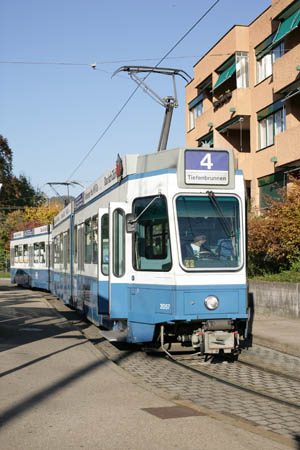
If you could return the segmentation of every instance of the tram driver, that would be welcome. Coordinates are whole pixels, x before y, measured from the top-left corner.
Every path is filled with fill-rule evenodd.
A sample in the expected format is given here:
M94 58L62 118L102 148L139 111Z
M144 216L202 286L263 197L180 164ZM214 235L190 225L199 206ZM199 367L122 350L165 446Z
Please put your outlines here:
M183 253L183 257L185 261L185 264L188 268L191 261L190 260L196 261L202 259L207 259L216 258L216 256L212 250L209 247L207 243L207 237L204 233L195 236L192 242L186 244L182 249Z
M207 258L215 257L214 253L211 251L207 243L207 238L205 234L202 234L195 236L193 242L190 244L193 252L193 254L196 259Z

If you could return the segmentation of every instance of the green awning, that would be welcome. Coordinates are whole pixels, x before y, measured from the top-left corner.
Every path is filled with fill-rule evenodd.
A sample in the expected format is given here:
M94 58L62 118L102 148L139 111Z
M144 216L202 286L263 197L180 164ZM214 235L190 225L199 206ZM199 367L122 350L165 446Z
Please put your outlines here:
M215 89L231 77L236 71L236 64L234 61L234 63L221 73L220 74L218 79L216 83L215 84L213 89Z
M287 19L293 13L300 8L300 0L297 0L295 1L282 11L281 10L280 14L275 17L274 16L274 20L281 21Z
M274 173L263 177L258 180L258 186L260 187L271 184L276 183L281 184L282 186L284 179L284 174L285 172L281 171L283 172L276 172Z
M266 54L271 50L273 41L275 36L275 33L274 33L271 35L258 45L255 49L255 51L256 59L259 60Z
M208 145L213 145L213 132L209 132L211 133L208 133L197 140L199 144L201 143L210 144Z
M300 93L300 80L298 80L296 81L288 86L287 86L279 91L279 93L284 95L284 99L282 99L282 101L286 100Z
M217 129L218 132L221 133L225 131L230 128L237 123L240 122L240 116L238 117L236 117L228 121L218 128Z
M211 90L212 86L212 78L211 76L209 77L198 85L197 88L199 94L207 90Z
M258 112L257 113L257 119L260 120L261 120L279 110L283 108L283 104L281 100L280 100L276 102L263 109Z
M189 110L193 109L196 106L203 100L203 94L201 94L199 95L188 104L188 106Z
M299 24L300 22L300 9L298 9L290 16L283 21L280 25L275 36L272 44L273 46L282 39L289 33L295 29Z

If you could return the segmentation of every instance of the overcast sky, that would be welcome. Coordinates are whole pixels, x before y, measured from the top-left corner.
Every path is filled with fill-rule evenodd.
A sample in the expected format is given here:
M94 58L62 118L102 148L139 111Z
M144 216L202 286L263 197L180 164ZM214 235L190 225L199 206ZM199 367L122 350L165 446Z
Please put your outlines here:
M103 137L99 139L137 86L124 71L112 78L113 71L124 65L156 65L210 7L214 4L216 0L156 0L148 1L127 0L1 0L0 5L0 133L6 138L13 152L14 174L26 174L34 186L51 196L53 192L46 183L74 180L86 187L115 164L116 156L131 153L147 154L156 151L160 134L164 111L163 107L155 102L140 89L134 95ZM271 4L271 0L220 0L212 10L163 62L160 66L181 69L193 77L193 65L235 24L248 25ZM185 81L177 78L179 106L174 112L170 134L168 148L185 145ZM173 95L172 78L153 74L145 82L162 97ZM77 195L83 188L70 188L70 194ZM56 187L61 194L66 194L66 187ZM81 160L90 152L89 156L80 165ZM91 64L96 64L96 69L91 68Z

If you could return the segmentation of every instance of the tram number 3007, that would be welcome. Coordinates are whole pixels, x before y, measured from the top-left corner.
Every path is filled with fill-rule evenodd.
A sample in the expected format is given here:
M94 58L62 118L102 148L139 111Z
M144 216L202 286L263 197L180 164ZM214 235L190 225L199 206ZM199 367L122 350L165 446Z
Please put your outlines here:
M160 309L163 310L169 310L170 308L170 304L160 303Z

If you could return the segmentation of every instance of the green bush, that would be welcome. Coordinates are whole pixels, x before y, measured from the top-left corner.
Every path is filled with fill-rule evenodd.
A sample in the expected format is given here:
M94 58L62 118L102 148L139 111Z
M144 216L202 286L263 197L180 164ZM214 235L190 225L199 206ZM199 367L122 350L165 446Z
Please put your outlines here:
M300 180L290 178L291 183L287 192L281 192L282 200L270 200L267 208L263 211L263 215L250 215L248 223L248 258L249 276L277 273L292 269L296 271L300 270ZM296 266L299 269L295 270Z

